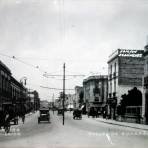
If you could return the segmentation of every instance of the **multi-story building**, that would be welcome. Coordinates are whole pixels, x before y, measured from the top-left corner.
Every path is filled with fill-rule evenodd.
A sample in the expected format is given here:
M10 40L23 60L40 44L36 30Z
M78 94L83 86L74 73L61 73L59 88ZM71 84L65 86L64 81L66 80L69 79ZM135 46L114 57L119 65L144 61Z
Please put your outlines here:
M27 97L27 90L23 85L23 84L18 81L12 76L11 77L11 96L13 105L16 106L17 110L19 110L20 113L28 111L27 110L28 106L26 105Z
M40 104L40 100L38 92L35 90L33 91L28 91L28 95L29 101L28 102L31 110L36 111L39 109Z
M0 108L2 108L3 104L12 104L11 91L11 72L9 68L2 62L0 60Z
M88 109L92 106L96 108L101 111L104 106L106 103L108 92L107 94L108 90L108 76L106 75L98 75L100 76L96 75L98 76L89 76L86 80L85 78L83 82L84 94L84 101L86 104L86 111L88 111Z
M145 49L144 52L144 60L145 58L144 67L144 82L143 80L144 84L144 88L143 99L143 113L142 111L145 122L145 124L148 124L148 45L147 45L143 48Z
M83 92L83 87L81 86L75 86L75 94L74 107L79 107L79 105L80 93Z
M122 49L118 49L109 56L108 65L108 103L110 107L109 111L110 113L111 118L115 116L115 113L116 105L120 102L121 98L122 95L128 93L128 89L129 90L133 89L133 87L137 87L142 93L142 79L144 72L144 60L143 56L144 50L136 50Z

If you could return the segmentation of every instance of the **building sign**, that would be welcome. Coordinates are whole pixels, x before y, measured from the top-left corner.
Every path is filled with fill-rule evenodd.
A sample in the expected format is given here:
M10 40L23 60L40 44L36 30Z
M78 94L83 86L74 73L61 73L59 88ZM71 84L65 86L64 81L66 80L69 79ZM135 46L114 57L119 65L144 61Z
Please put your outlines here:
M142 57L144 51L142 50L119 50L119 56L122 57Z

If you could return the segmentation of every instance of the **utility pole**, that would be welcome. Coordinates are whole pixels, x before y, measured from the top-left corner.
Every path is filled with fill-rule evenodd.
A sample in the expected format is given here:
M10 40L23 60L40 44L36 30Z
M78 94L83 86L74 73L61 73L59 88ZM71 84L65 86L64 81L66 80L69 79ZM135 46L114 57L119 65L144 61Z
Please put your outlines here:
M65 117L64 113L65 107L65 90L75 90L73 89L65 89L65 79L66 81L65 77L84 77L86 75L76 74L78 75L74 75L70 74L72 75L67 75L65 76L65 62L63 65L63 75L59 74L54 75L56 74L52 74L44 73L43 76L47 78L54 77L63 77L62 82L63 80L63 88L53 88L41 86L39 87L43 88L56 90L60 90L61 91L62 90L63 91L62 95L62 99L63 113L62 111L63 117L63 124L64 126Z
M64 62L63 69L63 124L64 126L64 122L65 118L64 116L65 104L64 106L65 98L65 64Z
M53 104L52 102L53 111L53 115L54 113L54 95L53 93L53 99L52 97Z

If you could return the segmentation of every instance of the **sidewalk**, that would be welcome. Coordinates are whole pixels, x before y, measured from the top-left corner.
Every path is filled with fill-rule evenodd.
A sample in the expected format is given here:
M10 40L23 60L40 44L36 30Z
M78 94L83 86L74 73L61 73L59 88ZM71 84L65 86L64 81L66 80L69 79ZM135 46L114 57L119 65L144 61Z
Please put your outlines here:
M110 124L121 126L133 128L144 130L148 130L148 125L134 123L122 122L114 120L109 119L97 118L96 119L97 121L105 123Z

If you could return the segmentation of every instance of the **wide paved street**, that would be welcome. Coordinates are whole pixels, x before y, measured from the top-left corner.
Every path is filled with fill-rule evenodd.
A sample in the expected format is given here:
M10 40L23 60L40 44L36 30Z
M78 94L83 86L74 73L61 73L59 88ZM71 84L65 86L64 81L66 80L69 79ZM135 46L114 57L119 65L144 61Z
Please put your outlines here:
M3 148L60 148L67 148L71 147L73 148L77 147L77 148L81 147L86 148L92 147L99 148L114 148L118 147L118 148L122 147L131 148L129 147L136 148L147 148L148 144L148 131L144 131L120 126L103 123L99 122L94 118L89 118L84 115L82 120L72 120L72 112L67 112L65 115L65 126L62 125L62 116L57 116L56 111L55 113L51 112L51 123L44 123L38 124L37 122L38 112L28 116L27 115L25 124L22 124L20 120L19 125L13 126L10 133L6 135L1 130L0 139L0 147Z

